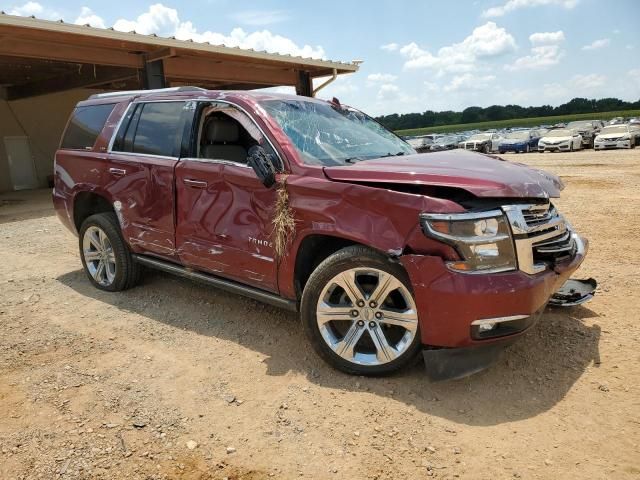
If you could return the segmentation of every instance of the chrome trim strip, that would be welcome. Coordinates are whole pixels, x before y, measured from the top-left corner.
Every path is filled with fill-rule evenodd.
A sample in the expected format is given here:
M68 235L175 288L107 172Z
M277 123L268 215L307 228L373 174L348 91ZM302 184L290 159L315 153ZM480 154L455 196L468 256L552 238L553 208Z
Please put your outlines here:
M421 213L420 216L426 220L449 221L459 221L474 220L498 217L502 217L504 214L502 210L497 209L495 210L476 212L450 213L443 214L435 213Z
M227 165L232 166L241 167L251 169L249 165L241 163L228 160L218 159L199 158L191 157L180 158L181 161L191 161L203 163L210 163Z
M475 326L480 325L491 324L508 322L526 319L532 315L515 315L513 316L499 317L475 320L470 324Z

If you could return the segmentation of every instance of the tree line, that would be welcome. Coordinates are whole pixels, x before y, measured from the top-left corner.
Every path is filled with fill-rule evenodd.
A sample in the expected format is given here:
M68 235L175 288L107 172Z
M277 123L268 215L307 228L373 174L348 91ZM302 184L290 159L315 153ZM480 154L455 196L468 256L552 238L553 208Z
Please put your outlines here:
M435 112L430 110L421 113L393 114L376 117L378 121L391 130L397 130L469 123L549 116L567 115L582 113L593 113L623 110L640 109L640 100L633 102L628 102L615 98L592 99L582 98L574 98L568 102L555 107L549 105L524 107L517 105L493 105L485 108L475 106L469 107L460 112L450 111Z

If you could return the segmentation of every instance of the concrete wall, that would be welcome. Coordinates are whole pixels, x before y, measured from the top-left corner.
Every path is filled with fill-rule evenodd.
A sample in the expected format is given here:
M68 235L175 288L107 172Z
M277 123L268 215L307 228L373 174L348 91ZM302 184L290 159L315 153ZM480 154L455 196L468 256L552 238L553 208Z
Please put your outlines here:
M80 89L8 102L0 100L0 192L13 190L4 142L4 136L29 136L31 150L34 158L39 185L43 187L47 187L47 176L52 174L54 155L69 116L77 102L86 98L96 90Z

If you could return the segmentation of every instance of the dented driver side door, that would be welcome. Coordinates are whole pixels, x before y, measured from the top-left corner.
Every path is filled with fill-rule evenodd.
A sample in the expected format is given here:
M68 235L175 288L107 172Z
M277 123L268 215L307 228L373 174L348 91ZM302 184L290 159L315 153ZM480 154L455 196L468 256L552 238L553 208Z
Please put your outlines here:
M180 159L175 170L176 194L176 242L181 263L196 269L205 271L266 290L277 292L277 264L271 239L271 219L276 196L275 188L267 189L258 179L253 169L246 164L246 151L252 143L261 144L261 134L247 115L231 105L217 102L196 102L194 122L191 131L192 141L187 155ZM221 127L211 126L211 122L217 122Z

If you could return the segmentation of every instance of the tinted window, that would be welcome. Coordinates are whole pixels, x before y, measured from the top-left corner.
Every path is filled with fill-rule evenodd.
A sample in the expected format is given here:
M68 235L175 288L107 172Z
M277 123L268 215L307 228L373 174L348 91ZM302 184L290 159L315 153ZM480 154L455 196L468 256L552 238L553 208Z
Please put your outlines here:
M133 138L133 144L132 151L136 153L169 156L177 156L178 138L182 131L181 126L181 116L184 102L160 102L143 104L137 127L132 121L129 128L136 128ZM125 137L129 137L128 131Z
M115 104L106 104L102 105L97 105L77 107L73 113L62 142L61 148L68 149L91 149L94 145L97 138L105 124L108 117L112 111Z

